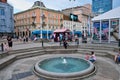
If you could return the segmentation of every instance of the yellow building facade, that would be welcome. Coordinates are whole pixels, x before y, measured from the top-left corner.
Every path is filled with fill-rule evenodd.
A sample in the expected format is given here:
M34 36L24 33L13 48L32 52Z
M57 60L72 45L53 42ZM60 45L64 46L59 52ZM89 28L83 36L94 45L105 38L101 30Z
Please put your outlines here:
M30 9L14 14L15 26L14 25L15 29L15 35L18 36L22 36L20 37L27 36L31 36L31 32L34 30L41 30L39 29L46 30L53 30L57 29L61 27L63 18L63 14L59 11L57 11L43 7L37 6L35 7L34 7Z

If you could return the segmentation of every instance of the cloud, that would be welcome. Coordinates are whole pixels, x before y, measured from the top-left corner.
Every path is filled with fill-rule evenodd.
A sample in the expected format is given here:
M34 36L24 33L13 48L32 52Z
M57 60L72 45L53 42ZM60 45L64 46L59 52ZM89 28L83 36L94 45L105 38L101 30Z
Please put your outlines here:
M28 0L8 0L8 3L12 5L15 9L22 11L23 10L29 9L31 6L32 8L33 2L31 2Z
M62 9L73 7L79 6L89 3L91 4L92 2L92 0L74 0L76 1L72 0L71 1L69 0L42 0L47 7L50 8L61 10ZM53 1L54 1L54 2L53 3Z

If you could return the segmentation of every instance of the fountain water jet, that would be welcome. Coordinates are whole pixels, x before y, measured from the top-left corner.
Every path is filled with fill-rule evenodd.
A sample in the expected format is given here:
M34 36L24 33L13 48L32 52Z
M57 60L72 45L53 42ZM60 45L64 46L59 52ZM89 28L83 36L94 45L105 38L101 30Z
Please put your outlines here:
M66 64L67 62L65 58L64 58L63 57L63 62L61 63Z

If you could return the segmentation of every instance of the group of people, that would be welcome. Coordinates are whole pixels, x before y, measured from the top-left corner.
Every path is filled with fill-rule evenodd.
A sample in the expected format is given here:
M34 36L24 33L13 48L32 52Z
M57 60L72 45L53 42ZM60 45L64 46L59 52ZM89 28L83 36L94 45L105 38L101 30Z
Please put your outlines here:
M26 42L28 42L28 38L29 40L28 36L24 36L23 39L24 44Z
M93 51L92 51L90 55L87 53L86 52L85 59L91 61L93 64L96 60L96 57ZM115 55L114 59L115 63L120 64L120 48L119 51L117 55Z
M72 41L73 37L73 35L69 33L54 33L53 36L52 34L50 38L54 40L54 42L59 42L63 40Z
M19 36L19 41L21 41L25 42L23 43L28 42L29 38L28 36L22 36L24 37Z
M6 52L12 49L13 44L12 37L8 36L7 38L7 42L2 43L1 45L2 51L5 51Z

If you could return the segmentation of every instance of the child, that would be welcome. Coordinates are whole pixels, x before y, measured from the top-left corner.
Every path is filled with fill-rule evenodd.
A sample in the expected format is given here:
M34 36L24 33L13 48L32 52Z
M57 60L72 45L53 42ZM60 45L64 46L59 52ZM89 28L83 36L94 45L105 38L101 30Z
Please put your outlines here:
M85 58L87 60L89 60L90 56L88 53L86 53Z
M4 45L4 50L5 52L8 51L8 46L6 42L2 45Z

